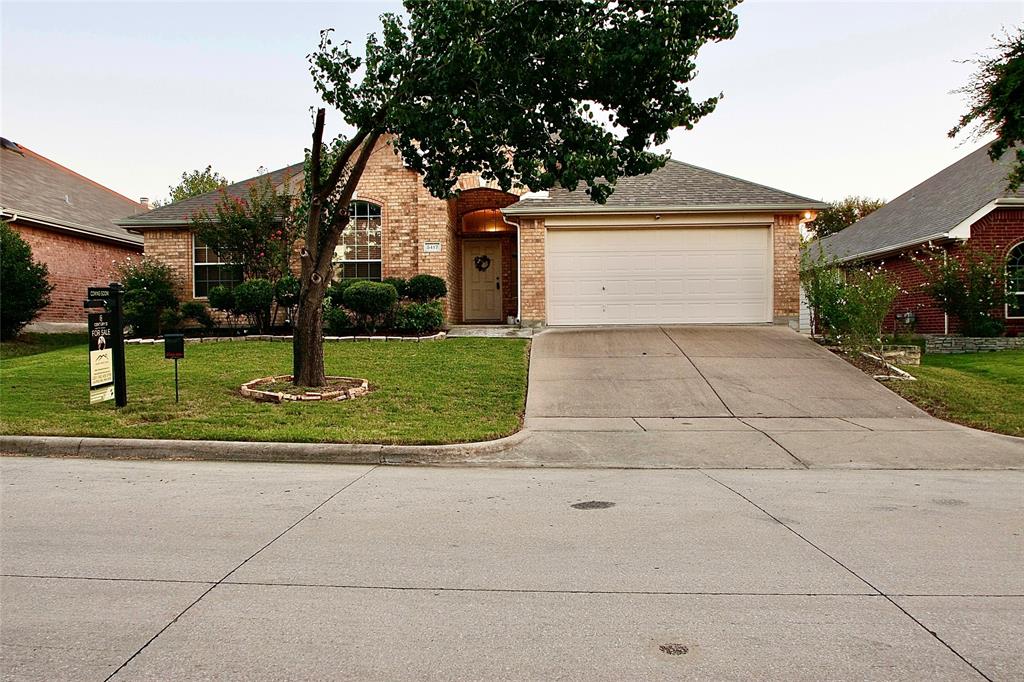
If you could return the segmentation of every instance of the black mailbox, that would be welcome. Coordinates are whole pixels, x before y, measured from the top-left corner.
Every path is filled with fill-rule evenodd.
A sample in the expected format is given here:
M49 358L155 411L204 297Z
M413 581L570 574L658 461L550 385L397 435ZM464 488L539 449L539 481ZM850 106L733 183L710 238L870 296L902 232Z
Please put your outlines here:
M165 359L183 359L185 352L184 333L164 334L164 341Z

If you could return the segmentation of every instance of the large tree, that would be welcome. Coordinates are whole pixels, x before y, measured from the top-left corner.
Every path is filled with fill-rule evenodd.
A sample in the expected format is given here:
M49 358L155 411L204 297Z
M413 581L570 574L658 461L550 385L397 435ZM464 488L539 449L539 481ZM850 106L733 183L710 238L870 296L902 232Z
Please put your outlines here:
M885 205L886 200L851 195L837 201L830 202L826 208L819 211L814 221L807 226L813 231L816 237L822 238L838 232Z
M987 154L995 162L1012 149L1015 158L1007 177L1009 190L1014 191L1024 184L1024 137L1024 26L1003 33L988 56L981 56L969 61L977 67L969 83L957 91L966 97L969 109L948 133L952 138L966 129L973 129L975 138L994 133L996 137Z
M217 172L212 171L212 166L208 165L204 170L197 169L190 172L183 172L179 183L174 186L169 186L170 197L169 202L176 202L225 187L231 182Z
M324 377L322 334L322 300L331 278L334 249L349 220L348 207L372 150L382 138L389 141L435 197L451 197L460 174L477 172L506 191L518 184L536 192L558 186L573 189L582 181L591 200L604 203L619 177L648 173L665 163L665 158L646 150L666 142L669 130L692 127L715 108L719 97L695 101L687 87L696 74L696 53L706 42L731 39L737 30L736 0L672 1L630 0L563 0L555 3L520 0L405 0L406 17L383 14L381 34L368 37L363 58L352 53L349 41L334 42L330 30L322 33L319 48L308 57L315 86L325 103L336 108L356 132L348 139L323 140L325 111L317 110L307 165L304 206L305 244L301 252L301 288L294 342L294 382L303 386L323 385Z

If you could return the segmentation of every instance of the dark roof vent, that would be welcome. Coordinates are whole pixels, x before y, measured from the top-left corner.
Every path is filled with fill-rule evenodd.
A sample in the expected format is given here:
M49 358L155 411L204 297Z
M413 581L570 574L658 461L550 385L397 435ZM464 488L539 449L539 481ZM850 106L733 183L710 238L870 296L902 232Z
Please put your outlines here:
M0 137L0 147L13 151L23 156L25 156L21 149L19 145L12 141L6 138Z

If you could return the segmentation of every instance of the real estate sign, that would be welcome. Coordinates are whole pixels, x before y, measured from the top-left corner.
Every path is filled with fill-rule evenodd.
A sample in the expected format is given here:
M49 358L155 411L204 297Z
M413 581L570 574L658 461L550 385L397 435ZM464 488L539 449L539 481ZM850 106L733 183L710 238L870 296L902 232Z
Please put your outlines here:
M114 399L115 395L114 382L114 366L112 336L113 332L110 322L110 313L88 313L90 403L96 403Z

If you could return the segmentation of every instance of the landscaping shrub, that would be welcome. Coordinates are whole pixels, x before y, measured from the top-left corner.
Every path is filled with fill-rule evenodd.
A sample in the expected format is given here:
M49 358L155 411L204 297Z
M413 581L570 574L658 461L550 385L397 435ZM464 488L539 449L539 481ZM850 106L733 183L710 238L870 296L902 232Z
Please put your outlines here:
M168 265L145 257L137 261L128 257L125 261L115 267L115 275L124 287L124 304L123 309L125 321L132 329L134 334L141 336L154 336L160 333L164 310L177 308L178 303L174 290L174 273Z
M901 290L880 267L843 269L820 256L812 262L805 260L801 274L801 280L816 331L851 350L878 349L882 341L882 324Z
M960 322L960 332L966 336L989 337L1000 335L1004 328L1004 322L992 314L1006 303L1005 264L990 253L964 245L958 255L948 255L940 249L926 251L923 258L916 258L915 262L925 278L924 291L935 300L944 312L957 318Z
M422 303L438 299L443 298L447 295L447 288L443 279L432 275L422 274L418 274L409 279L406 288L406 297L414 301Z
M255 278L236 285L233 290L235 304L234 308L237 313L246 316L251 326L257 329L261 333L266 333L270 326L270 308L274 299L274 288L269 280L261 278Z
M380 282L360 281L349 286L344 290L343 299L345 306L355 314L359 322L364 328L373 333L385 315L389 313L397 301L398 297L394 286Z
M348 311L340 307L325 307L324 312L324 326L328 333L335 336L341 335L353 328L353 321Z
M220 285L209 289L207 299L210 307L232 315L235 310L235 297L232 289L224 285Z
M344 279L333 282L327 289L326 298L330 300L333 307L339 307L344 305L344 293L347 288L353 284L368 280L356 279L351 278L349 279Z
M390 284L395 287L399 299L405 299L408 295L408 280L400 277L387 277L382 280L383 283Z
M281 307L290 308L298 304L301 284L297 277L290 275L285 275L278 280L274 286L274 296L275 300Z
M5 222L0 228L0 281L3 289L0 307L0 339L8 340L14 337L50 303L50 294L55 287L48 282L48 269L46 265L33 260L30 245Z
M214 328L216 324L208 306L199 301L189 301L181 304L179 311L183 320L192 320L208 332Z
M396 307L394 325L397 331L419 334L434 332L442 328L444 322L443 307L440 301L432 301L425 303L408 302L400 304Z

